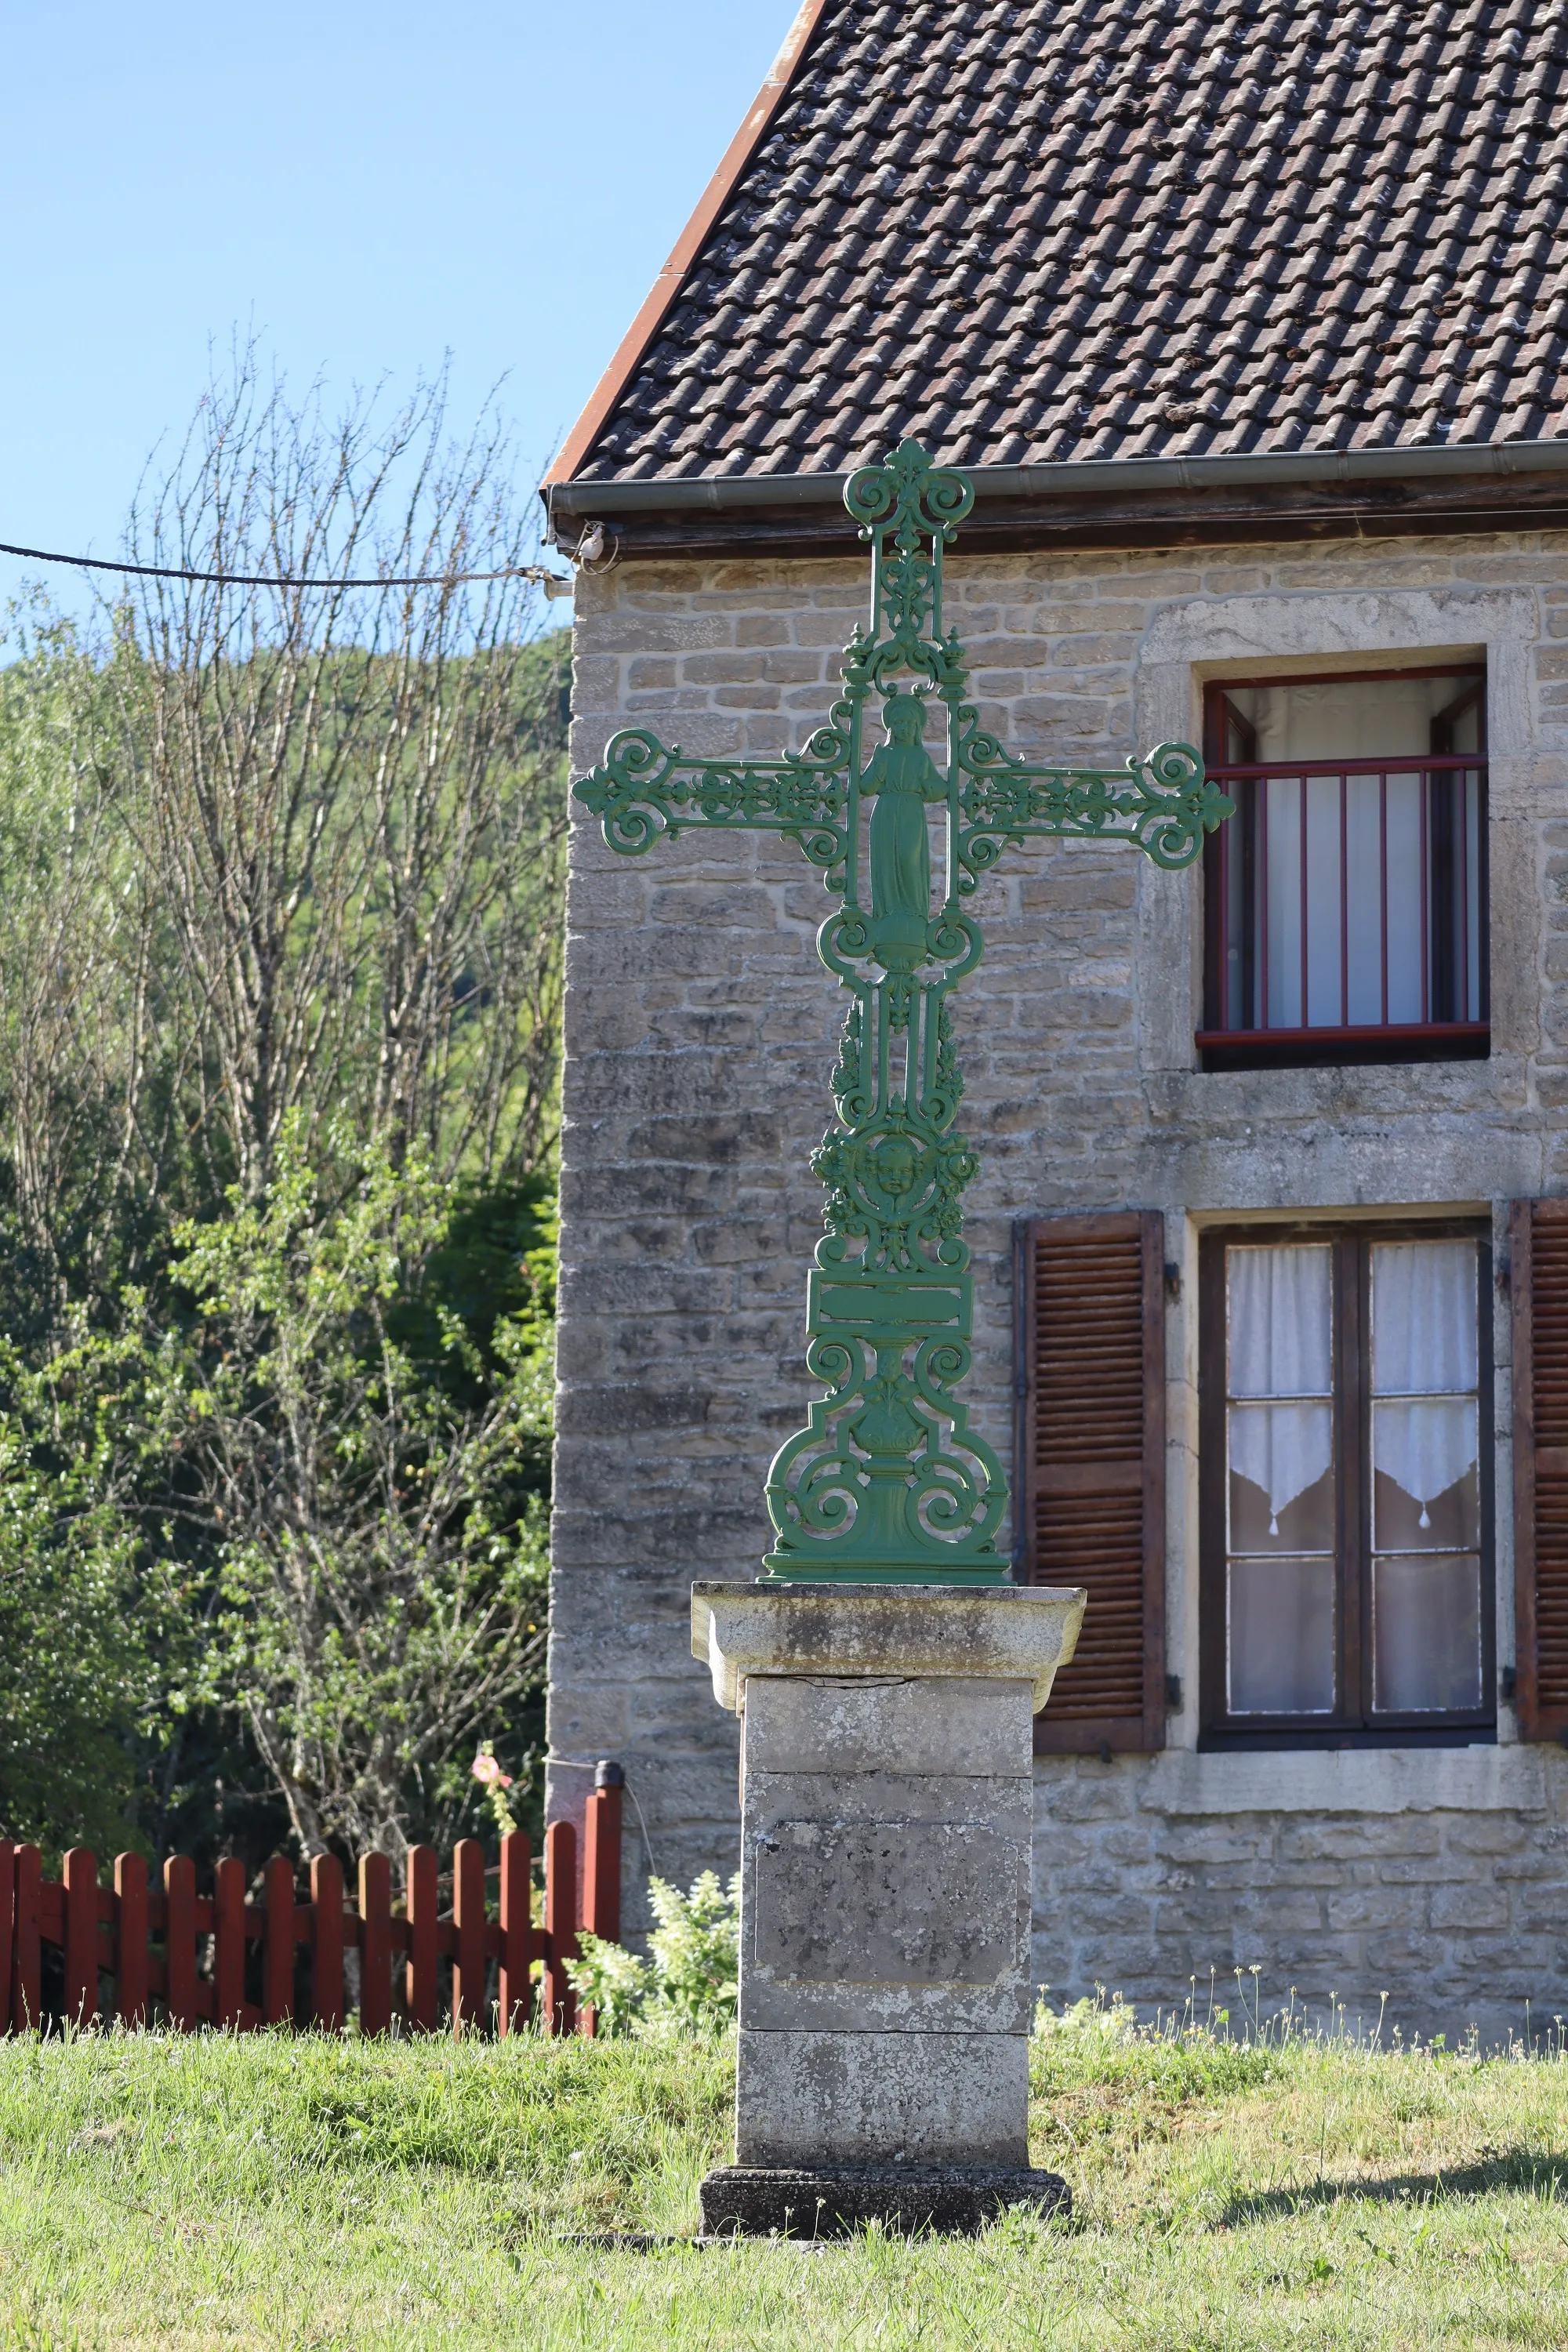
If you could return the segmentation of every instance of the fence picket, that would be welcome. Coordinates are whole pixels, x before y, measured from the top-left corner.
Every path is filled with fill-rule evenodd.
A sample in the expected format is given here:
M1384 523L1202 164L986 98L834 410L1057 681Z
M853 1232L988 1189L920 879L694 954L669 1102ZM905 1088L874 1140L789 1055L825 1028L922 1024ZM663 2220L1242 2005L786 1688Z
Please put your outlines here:
M587 1801L584 1823L583 1928L605 1941L618 1942L620 1930L622 1786L619 1778L596 1786Z
M466 1839L458 1843L453 1856L453 1924L455 1946L451 2011L452 2033L457 2039L468 2029L479 2029L484 2023L485 1956L485 1868L482 1847L477 1840Z
M360 2001L360 2032L368 2035L387 2032L392 2020L392 1968L391 1864L384 1853L363 1855L358 1865L359 1914L361 1926Z
M232 2031L243 2030L247 2022L244 1993L246 1948L245 1864L239 1857L223 1857L216 1865L213 1912L214 1952L213 1998L216 2025Z
M42 1901L41 1855L37 1846L25 1843L16 1850L14 1891L13 1989L12 2017L18 2029L37 2028L42 2021L40 1974L40 1934Z
M499 1911L501 1938L501 1954L499 1981L499 2031L503 2036L527 2027L531 2009L531 1964L535 1952L531 1919L531 1887L530 1842L525 1832L512 1831L501 1839Z
M11 1841L0 1839L0 2034L9 2033L12 2021L12 1969L16 1865L16 1848Z
M406 1974L406 2011L411 2026L432 2032L437 2024L437 1857L434 1848L421 1845L409 1848L405 1863L405 1885L409 1958Z
M548 1827L545 1839L546 1877L545 1927L547 1951L542 1986L542 2022L545 2033L571 2034L576 2022L576 1998L564 1973L563 1962L579 1955L575 1932L576 1890L576 1832L572 1822L559 1819Z
M388 2032L400 2008L410 2028L431 2032L439 2021L442 1955L452 1959L450 2017L454 2036L488 2029L488 1962L499 1960L499 2032L505 2036L527 2025L533 2012L532 1964L542 1962L539 2022L545 2033L594 2032L592 2011L579 2011L563 1969L577 1952L579 1928L613 1940L619 1927L620 1854L619 1767L606 1766L584 1815L581 1892L576 1827L569 1820L552 1823L545 1840L544 1933L533 1927L531 1842L520 1832L502 1837L496 1916L487 1911L484 1853L479 1840L460 1840L452 1854L452 1909L441 1914L438 1855L429 1845L407 1850L405 1917L393 1915L391 1865L385 1854L366 1854L357 1867L357 1905L346 1909L342 1864L329 1853L311 1859L309 1903L297 1904L294 1867L279 1855L264 1865L261 1903L247 1906L246 1864L233 1855L217 1862L211 1898L197 1898L195 1862L182 1855L164 1860L161 1886L151 1885L145 1857L127 1851L114 1857L112 1891L100 1888L96 1856L84 1846L68 1852L59 1881L44 1880L38 1847L0 1839L0 2033L43 2027L41 1944L47 1942L61 1953L65 2017L87 2026L100 2015L100 1977L110 1979L112 2011L125 2026L145 2026L158 1997L168 2027L189 2032L206 2021L233 2032L300 2020L339 2032L347 2014L345 1954L350 1942L359 1947L359 2028L364 2035ZM300 1942L312 1946L310 1999L296 2000L296 1950ZM259 1943L260 2005L247 2000L247 1946ZM212 1935L211 1981L199 1974L202 1939ZM395 1972L399 1954L405 1958L399 2003Z
M149 1916L147 1864L143 1856L126 1851L114 1857L116 2015L122 2024L132 2028L147 2022L149 1990Z
M344 2011L344 1927L342 1865L335 1855L325 1853L313 1856L310 1867L310 1907L312 1917L312 2012L314 2022L325 2032L338 2032L342 2025Z
M294 2009L295 1899L293 1865L284 1857L274 1856L265 1864L263 1875L265 1920L263 1953L263 2019L268 2025L292 2020Z
M194 2031L198 2025L195 1871L194 1860L185 1856L170 1856L163 1866L165 1973L164 1995L169 2022L178 2030Z
M65 1919L64 1949L64 2011L68 2021L80 2027L95 2021L98 2009L97 1931L97 1863L91 1850L74 1846L64 1856Z

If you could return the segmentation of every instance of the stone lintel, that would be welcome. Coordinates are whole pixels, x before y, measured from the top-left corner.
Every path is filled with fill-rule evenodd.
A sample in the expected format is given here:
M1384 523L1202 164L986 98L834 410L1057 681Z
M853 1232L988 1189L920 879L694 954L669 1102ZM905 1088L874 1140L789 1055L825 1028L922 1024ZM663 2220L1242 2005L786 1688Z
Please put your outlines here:
M1046 1705L1056 1672L1073 1654L1087 1600L1083 1588L910 1586L756 1582L742 1584L704 1580L692 1584L692 1653L710 1667L716 1699L729 1711L740 1713L747 1676L962 1676L1030 1683L1037 1714Z

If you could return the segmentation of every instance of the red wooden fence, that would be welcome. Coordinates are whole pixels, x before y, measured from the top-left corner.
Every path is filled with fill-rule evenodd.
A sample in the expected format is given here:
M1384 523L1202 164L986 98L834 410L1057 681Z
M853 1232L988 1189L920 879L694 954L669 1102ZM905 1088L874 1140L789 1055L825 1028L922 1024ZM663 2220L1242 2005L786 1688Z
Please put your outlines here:
M100 1886L96 1856L80 1847L66 1853L61 1882L43 1878L38 1847L0 1840L0 2033L44 2023L43 1947L53 1944L63 1954L63 2016L83 2025L110 2013L130 2026L161 2021L187 2032L205 2024L242 2031L289 2021L336 2031L345 2020L345 1952L358 1950L360 2032L437 2029L441 2018L441 1960L451 1961L450 2019L454 2034L486 2027L488 1963L497 1962L496 2023L503 2035L536 2021L545 2033L593 2032L592 2011L580 2015L562 1963L576 1955L579 1930L618 1940L622 1793L618 1768L611 1768L586 1800L580 1911L576 1825L558 1820L545 1832L543 1928L532 1924L530 1839L521 1831L502 1838L497 1916L489 1916L484 1851L477 1840L459 1841L452 1854L450 1909L443 1909L437 1850L416 1845L405 1855L402 1907L394 1908L391 1860L377 1853L359 1861L356 1899L345 1904L342 1864L331 1853L312 1859L308 1903L298 1902L293 1864L279 1856L266 1864L260 1902L247 1901L246 1864L237 1857L218 1862L211 1895L197 1895L195 1862L176 1855L163 1863L162 1887L151 1883L144 1857L127 1852L114 1858L112 1890ZM250 1954L258 1947L260 2002L247 1998ZM308 1992L298 1986L298 1948L309 1949ZM100 1979L113 1979L109 2000L100 2002ZM532 1965L542 1963L536 1999Z

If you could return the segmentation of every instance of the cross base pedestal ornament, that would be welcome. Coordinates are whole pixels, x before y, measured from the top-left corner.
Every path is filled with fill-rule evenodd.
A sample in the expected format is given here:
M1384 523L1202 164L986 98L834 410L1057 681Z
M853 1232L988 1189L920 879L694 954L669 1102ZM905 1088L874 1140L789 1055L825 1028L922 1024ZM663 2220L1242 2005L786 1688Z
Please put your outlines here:
M831 1086L836 1117L811 1162L826 1186L825 1233L808 1278L806 1366L826 1390L773 1461L764 1491L774 1534L758 1582L692 1585L693 1649L710 1667L717 1698L742 1717L742 1854L736 2159L701 2184L706 2230L830 2234L876 2217L893 2229L971 2230L1009 2203L1064 2210L1066 2182L1027 2168L1026 2128L1034 1718L1076 1642L1087 1595L1079 1589L1016 1588L998 1541L1009 1503L1002 1464L954 1392L972 1362L973 1281L960 1205L979 1160L955 1124L963 1095L951 995L984 952L970 899L1005 848L1035 837L1126 838L1165 868L1185 866L1231 808L1187 745L1166 745L1114 771L1044 765L1014 755L981 727L957 631L942 632L943 552L973 500L973 484L910 442L850 478L845 502L872 550L869 621L845 650L843 695L802 753L756 760L691 759L640 728L621 731L577 792L614 848L633 856L688 830L775 832L802 849L836 900L818 931L818 953L850 997ZM934 908L927 809L942 810L942 896ZM946 768L925 746L930 711L945 718ZM876 695L886 739L867 754L863 725Z

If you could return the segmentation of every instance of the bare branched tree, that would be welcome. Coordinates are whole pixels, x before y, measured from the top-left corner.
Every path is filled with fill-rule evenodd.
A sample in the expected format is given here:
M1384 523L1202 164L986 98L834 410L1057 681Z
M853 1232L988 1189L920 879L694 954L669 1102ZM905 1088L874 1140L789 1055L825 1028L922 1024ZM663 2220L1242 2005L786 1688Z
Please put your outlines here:
M424 388L390 420L363 399L333 422L316 392L296 407L242 350L230 383L209 391L167 477L138 503L128 539L132 560L212 576L137 582L97 659L59 634L27 669L28 708L6 734L10 792L0 822L0 1108L13 1145L18 1211L52 1281L68 1255L96 1283L135 1251L132 1197L150 1229L237 1184L251 1201L264 1194L285 1120L296 1113L307 1154L324 1148L328 1126L397 1158L416 1142L442 1175L493 1184L546 1160L552 1139L563 823L559 761L540 736L534 588L521 575L531 546L499 429L449 440L440 384Z

